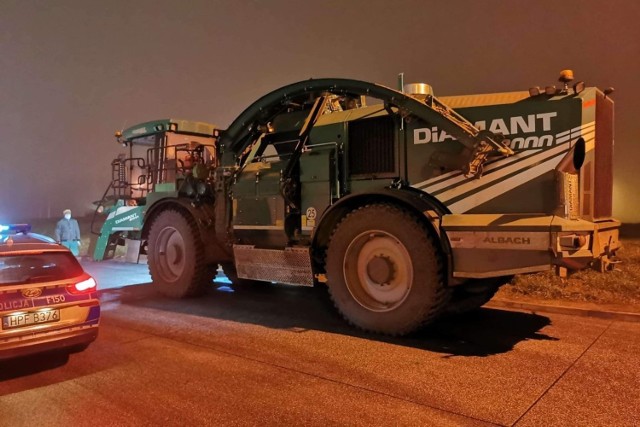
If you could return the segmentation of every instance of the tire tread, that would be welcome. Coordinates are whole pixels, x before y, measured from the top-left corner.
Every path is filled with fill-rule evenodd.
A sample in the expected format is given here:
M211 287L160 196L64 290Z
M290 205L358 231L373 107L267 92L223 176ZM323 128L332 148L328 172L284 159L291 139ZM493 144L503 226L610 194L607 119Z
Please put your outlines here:
M160 289L163 294L167 296L179 298L185 298L198 296L204 293L208 284L211 280L211 274L205 261L204 245L197 231L198 229L195 219L190 215L186 215L176 209L167 209L154 219L149 232L149 236L152 236L156 227L159 227L164 216L175 215L179 215L185 220L195 246L194 250L195 252L194 271L191 279L188 284L181 289L174 285L166 286L162 285L162 278L156 275L152 267L153 259L150 259L149 270L153 283L160 283ZM154 258L153 248L149 248L149 258Z
M342 218L332 231L328 246L330 251L332 241L334 240L342 225L352 217L360 212L369 209L382 209L391 213L401 215L406 223L411 224L422 231L416 234L416 238L421 239L423 243L434 248L437 276L437 287L435 292L434 299L430 305L425 305L425 310L422 312L417 311L412 322L408 322L406 327L391 331L378 329L370 327L365 327L356 323L341 309L333 292L331 286L329 286L329 295L334 306L343 318L351 325L366 332L381 333L393 336L402 336L423 328L434 321L444 310L450 298L450 290L445 286L444 281L445 269L443 260L437 250L437 245L432 234L425 224L418 218L407 210L388 203L371 203L360 207L350 212ZM325 263L330 256L328 254L325 258Z

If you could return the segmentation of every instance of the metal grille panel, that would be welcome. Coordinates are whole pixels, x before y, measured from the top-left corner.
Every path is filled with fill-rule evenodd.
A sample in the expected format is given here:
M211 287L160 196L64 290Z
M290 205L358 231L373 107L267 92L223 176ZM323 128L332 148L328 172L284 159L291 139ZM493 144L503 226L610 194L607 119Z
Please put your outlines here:
M575 174L562 173L562 179L564 180L563 187L564 192L563 196L566 204L566 214L569 219L578 219L580 214L579 209L580 206L579 201L579 176Z
M266 249L258 249L251 245L234 245L233 248L237 273L240 278L268 281L296 285L313 286L313 276L309 252L307 248L285 248L284 250Z
M392 173L395 171L395 135L393 117L389 116L383 116L369 119L354 121L349 123L349 169L351 174L356 175L369 174Z

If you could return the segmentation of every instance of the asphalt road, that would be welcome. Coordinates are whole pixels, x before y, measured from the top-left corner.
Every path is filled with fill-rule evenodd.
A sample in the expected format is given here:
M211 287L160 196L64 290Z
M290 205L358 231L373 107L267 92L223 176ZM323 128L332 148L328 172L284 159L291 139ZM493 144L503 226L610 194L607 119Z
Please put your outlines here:
M270 285L231 289L220 284L203 298L177 301L158 296L150 284L117 288L122 284L147 282L146 266L106 263L84 263L102 287L103 316L99 338L87 351L69 356L41 356L0 364L0 426L161 425L519 425L639 425L640 396L640 324L564 315L545 315L485 308L473 315L444 319L425 331L408 338L394 339L360 333L344 324L321 293L312 289Z

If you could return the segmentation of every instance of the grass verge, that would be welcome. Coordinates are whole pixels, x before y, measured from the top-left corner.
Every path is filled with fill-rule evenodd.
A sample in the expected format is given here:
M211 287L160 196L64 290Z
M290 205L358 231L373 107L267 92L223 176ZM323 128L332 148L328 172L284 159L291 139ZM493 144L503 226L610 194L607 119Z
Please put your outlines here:
M577 272L566 278L560 278L551 272L547 272L516 276L511 283L502 287L496 296L498 298L530 302L563 303L569 302L573 305L585 304L589 306L597 305L614 310L640 313L640 237L631 239L622 239L623 247L618 253L621 263L617 265L613 271L602 273L590 269Z

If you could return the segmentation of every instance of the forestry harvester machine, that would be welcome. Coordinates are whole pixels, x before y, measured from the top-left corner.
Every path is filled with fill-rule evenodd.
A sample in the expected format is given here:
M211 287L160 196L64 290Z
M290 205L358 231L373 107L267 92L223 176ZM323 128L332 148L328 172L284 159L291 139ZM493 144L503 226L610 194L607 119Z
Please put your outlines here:
M369 331L397 335L412 332L446 311L461 312L482 306L514 275L554 269L561 274L591 266L604 271L616 262L619 222L612 218L613 102L606 91L577 82L571 86L572 72L564 70L560 87L532 88L527 91L436 98L429 84L400 84L398 91L374 83L345 79L314 79L291 84L263 96L241 113L226 130L204 123L167 119L137 125L116 134L130 152L112 162L113 180L98 207L108 214L95 247L96 261L110 256L123 241L139 243L139 253L146 253L154 286L173 298L199 295L210 285L219 264L234 283L247 279L306 286L326 286L337 308L350 323Z

